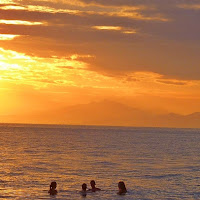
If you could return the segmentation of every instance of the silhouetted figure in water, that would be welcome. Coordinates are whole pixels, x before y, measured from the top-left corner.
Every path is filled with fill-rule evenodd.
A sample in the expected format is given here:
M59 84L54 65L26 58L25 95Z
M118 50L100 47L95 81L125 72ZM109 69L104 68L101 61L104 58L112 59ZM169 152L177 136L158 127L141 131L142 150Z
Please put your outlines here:
M118 186L119 190L117 194L121 195L125 195L127 191L125 184L123 181L120 181L118 184Z
M56 195L57 193L56 186L57 188L57 183L55 182L51 182L50 186L50 190L47 192L51 195Z
M82 186L82 191L80 192L83 197L86 197L87 193L87 184L83 183Z
M93 192L100 191L101 191L101 189L96 187L95 184L96 186L96 184L94 180L91 180L90 184L92 188L88 190Z

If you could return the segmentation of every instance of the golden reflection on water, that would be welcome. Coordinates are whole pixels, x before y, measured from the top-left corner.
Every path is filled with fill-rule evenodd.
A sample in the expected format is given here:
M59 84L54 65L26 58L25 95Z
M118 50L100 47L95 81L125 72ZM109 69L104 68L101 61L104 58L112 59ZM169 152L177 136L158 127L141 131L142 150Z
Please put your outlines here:
M199 164L199 159L195 161L191 160L191 155L200 154L196 149L200 139L198 134L194 135L190 138L191 132L188 137L183 139L188 144L177 143L170 134L163 134L161 141L155 133L147 134L138 132L134 129L130 131L124 129L120 130L104 129L66 128L51 128L34 126L32 127L4 128L0 127L1 140L0 141L0 150L2 161L0 164L0 195L9 199L49 199L47 192L51 181L57 181L58 199L79 199L81 198L78 192L81 188L82 183L87 183L89 188L90 180L95 179L98 187L103 189L102 193L97 193L93 197L90 193L87 199L120 199L116 194L118 181L124 181L129 192L126 196L126 200L139 199L166 199L166 197L178 197L179 194L183 193L185 197L191 198L190 193L185 192L185 187L187 184L188 191L197 192L197 183L195 183L198 171L195 171ZM172 142L177 144L172 149L168 147ZM185 151L183 147L188 145L192 148Z

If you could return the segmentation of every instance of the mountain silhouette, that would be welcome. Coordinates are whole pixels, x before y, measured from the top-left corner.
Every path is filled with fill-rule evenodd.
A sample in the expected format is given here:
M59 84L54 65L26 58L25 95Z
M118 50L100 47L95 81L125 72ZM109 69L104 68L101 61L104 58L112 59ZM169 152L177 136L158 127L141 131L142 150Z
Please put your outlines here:
M166 127L189 128L200 128L200 112L196 112L188 115L182 115L174 113L164 114L160 115L147 111L131 107L114 101L105 100L98 102L92 102L88 104L83 104L65 107L60 109L52 110L33 115L33 114L28 115L20 117L18 116L14 118L12 115L12 121L7 122L22 123L41 123L54 124L89 125L97 125L120 126L130 126L153 127ZM0 119L2 122L2 118L0 115Z

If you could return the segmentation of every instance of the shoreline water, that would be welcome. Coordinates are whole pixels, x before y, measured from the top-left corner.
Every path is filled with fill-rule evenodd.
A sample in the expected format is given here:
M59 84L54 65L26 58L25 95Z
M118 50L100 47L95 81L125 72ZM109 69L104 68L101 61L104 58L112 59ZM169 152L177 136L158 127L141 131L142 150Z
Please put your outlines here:
M200 130L200 128L193 128L187 127L189 128L179 127L166 127L158 126L154 127L144 126L125 126L107 125L93 125L87 124L89 125L75 124L56 124L48 123L50 124L38 123L1 123L0 121L0 126L9 126L13 127L14 126L18 127L29 126L34 126L38 127L42 126L46 127L48 126L53 128L54 127L58 128L60 127L64 128L71 127L77 127L96 128L128 128L133 129L131 128L148 129L187 129L192 130L192 129L196 130Z

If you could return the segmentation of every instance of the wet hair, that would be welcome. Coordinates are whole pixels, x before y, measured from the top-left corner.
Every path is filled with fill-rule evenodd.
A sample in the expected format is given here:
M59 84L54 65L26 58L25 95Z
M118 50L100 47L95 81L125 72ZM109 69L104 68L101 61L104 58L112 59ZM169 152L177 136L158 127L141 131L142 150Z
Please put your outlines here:
M87 188L87 184L83 183L82 186L82 190L86 190Z
M91 180L90 183L92 185L96 185L95 181L93 180Z
M51 182L50 187L50 189L54 189L53 188L55 189L57 187L57 183L55 182Z
M124 182L122 181L121 180L118 184L118 188L123 191L126 192L127 190Z
M50 186L50 190L47 192L51 195L56 195L57 193L56 186L57 188L57 183L55 182L51 182Z

